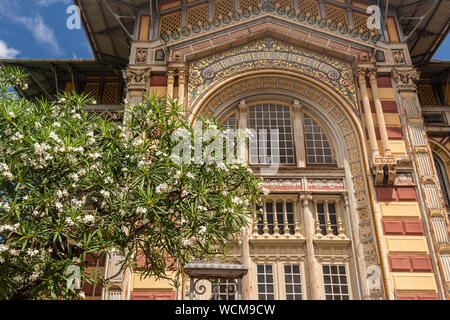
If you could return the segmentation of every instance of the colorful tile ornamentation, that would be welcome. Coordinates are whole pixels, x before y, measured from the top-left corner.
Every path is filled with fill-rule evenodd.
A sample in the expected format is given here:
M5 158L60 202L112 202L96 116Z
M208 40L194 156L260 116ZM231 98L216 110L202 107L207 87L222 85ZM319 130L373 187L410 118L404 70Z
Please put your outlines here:
M263 40L255 41L244 46L236 48L220 53L215 54L190 63L189 68L189 100L191 107L212 87L234 75L245 72L259 70L286 70L301 74L321 82L340 95L358 114L358 107L356 95L356 88L353 78L351 64L340 60L298 47L283 41L267 38Z

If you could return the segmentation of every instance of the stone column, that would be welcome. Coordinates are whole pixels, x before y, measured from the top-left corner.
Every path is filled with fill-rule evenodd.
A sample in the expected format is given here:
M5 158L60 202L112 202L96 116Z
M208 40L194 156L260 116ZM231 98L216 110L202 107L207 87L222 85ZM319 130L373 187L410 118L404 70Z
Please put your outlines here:
M379 93L377 82L377 72L372 70L369 74L369 78L372 91L373 95L376 112L377 119L383 146L384 156L390 156L391 152L387 130L383 111Z
M242 241L242 263L245 264L250 270L251 258L250 260L249 239L249 232L251 232L251 229L246 228L246 230L244 233ZM242 299L245 300L249 300L250 298L250 272L243 277L242 282Z
M173 98L174 82L175 73L173 70L169 70L167 73L167 99L172 98Z
M240 133L238 138L237 147L237 157L239 161L247 165L249 161L248 156L248 145L244 138L240 137L243 133L248 127L248 109L245 100L242 100L239 105L239 127Z
M367 89L366 80L366 74L365 70L358 70L358 78L359 84L361 91L366 122L366 126L368 131L370 147L372 152L372 156L379 156L379 152L377 142L373 121L369 98Z
M186 76L186 72L184 70L180 70L178 73L178 82L179 86L178 91L178 101L179 105L184 105L185 91Z
M296 155L297 167L302 168L306 167L305 145L304 144L304 124L302 112L303 105L297 100L295 100L293 106L294 121L293 122L294 126L293 130L294 136L295 149Z
M317 270L318 264L315 258L314 247L314 218L311 209L312 196L308 194L300 195L300 199L304 218L304 232L306 240L306 256L307 266L309 270L310 280L310 297L307 297L311 300L318 300L320 291Z

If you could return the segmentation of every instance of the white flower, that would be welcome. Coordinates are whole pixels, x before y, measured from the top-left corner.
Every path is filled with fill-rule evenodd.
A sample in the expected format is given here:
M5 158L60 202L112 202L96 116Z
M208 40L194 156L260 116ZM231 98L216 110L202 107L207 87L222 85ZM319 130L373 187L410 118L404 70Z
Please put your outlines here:
M138 162L138 167L141 168L145 166L146 164L146 162L142 160Z
M186 174L187 177L191 179L194 179L195 178L194 174L193 174L189 172L189 173Z
M60 98L58 102L61 103L65 103L66 101L66 99L64 98Z
M191 239L183 239L181 243L182 243L183 246L188 247L192 246L192 244L193 244Z
M6 177L8 177L6 178L11 181L15 178L14 177L11 172L5 172L2 174Z
M94 137L94 132L91 131L87 133L87 136L90 137Z
M148 211L147 210L146 208L138 207L136 211L137 214L144 214Z
M270 194L270 190L266 188L262 188L261 190L265 196L269 195Z
M39 211L35 210L34 209L33 214L34 216L39 217L41 215Z
M27 252L27 254L31 257L35 256L40 253L39 252L38 250L37 250L28 249Z
M15 249L10 249L9 252L12 256L18 256L19 255L19 251Z
M65 219L66 224L70 226L73 226L74 225L74 221L69 217Z
M7 163L0 163L0 171L8 171L9 169L9 167L5 164Z
M80 291L79 296L83 299L85 299L85 293L82 291Z
M166 192L170 190L170 188L168 184L164 183L156 187L156 191L157 193Z
M93 215L87 215L83 218L83 222L86 223L94 223L95 219Z
M100 194L105 198L109 198L110 194L108 191L103 190L99 192L101 193Z
M207 229L207 227L206 226L202 226L199 231L199 234L202 235L206 233Z
M56 204L55 202L55 206L59 212L60 211L61 211L63 207L63 205L61 203L57 202Z
M233 197L232 200L232 202L236 204L240 205L244 202L238 197Z
M102 156L98 153L92 153L88 156L94 159L95 161L98 157L99 158Z
M76 182L80 181L79 180L79 178L78 174L75 173L69 176Z
M25 137L20 133L16 133L11 139L14 141L21 140Z
M9 248L8 246L4 244L0 244L0 253L3 252L7 251Z
M201 211L208 211L208 209L207 208L202 206L198 206L198 210Z
M61 127L61 124L58 122L54 122L53 125L53 127L57 128Z
M222 170L228 172L229 170L223 162L221 162L217 164L217 167Z

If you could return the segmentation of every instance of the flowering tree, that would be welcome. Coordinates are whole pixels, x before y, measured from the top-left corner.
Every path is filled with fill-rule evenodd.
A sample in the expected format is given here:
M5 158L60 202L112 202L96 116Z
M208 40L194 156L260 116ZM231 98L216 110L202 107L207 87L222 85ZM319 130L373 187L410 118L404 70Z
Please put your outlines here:
M10 299L79 298L79 292L67 286L68 268L73 265L79 266L83 281L91 282L84 263L89 255L98 258L101 253L115 251L123 257L122 269L128 268L139 269L146 276L166 277L166 270L175 266L180 273L184 264L195 259L203 259L223 253L225 245L247 224L250 204L261 200L260 181L254 177L249 169L237 163L198 161L180 161L176 151L179 141L173 138L179 131L194 134L194 129L175 102L150 97L140 104L126 107L123 123L114 122L86 112L83 107L90 101L83 95L65 95L55 104L42 99L31 103L8 91L8 86L23 86L27 76L20 70L3 67L0 72L0 299ZM216 126L208 121L203 121L203 127L217 130ZM138 255L145 262L139 268L135 261ZM202 146L207 146L208 142L203 141Z

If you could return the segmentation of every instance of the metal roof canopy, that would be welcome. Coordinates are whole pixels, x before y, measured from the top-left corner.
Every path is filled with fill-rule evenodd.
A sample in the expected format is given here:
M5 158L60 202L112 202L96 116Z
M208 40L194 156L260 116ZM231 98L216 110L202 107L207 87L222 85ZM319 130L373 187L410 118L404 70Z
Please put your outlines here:
M446 0L371 0L371 3L381 6L384 15L389 11L385 9L390 8L395 10L408 44L413 63L418 67L430 61L448 34L450 25L449 21L450 11L450 1Z
M92 75L112 75L121 77L120 69L117 69L110 65L101 63L93 59L83 60L49 60L45 59L35 60L28 60L11 59L7 60L0 60L0 64L16 67L20 67L26 70L29 75L28 84L28 89L24 90L19 88L15 88L18 93L23 97L30 99L37 97L44 96L51 99L55 93L59 91L58 84L60 80L65 79L74 82L84 80L85 76Z
M184 265L184 270L187 275L192 278L203 279L239 279L246 275L248 271L248 266L241 264L227 264L211 262L192 262Z
M98 61L124 67L128 64L129 56L131 45L131 41L135 40L133 36L138 18L139 9L145 8L149 8L152 0L73 0L74 4L80 8L80 14L82 23L95 57Z

